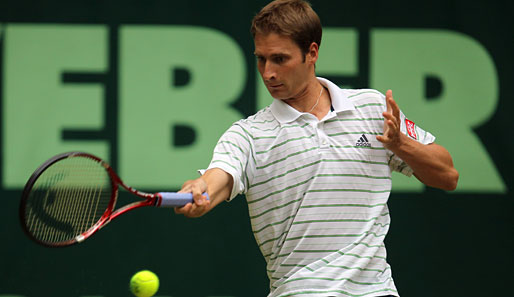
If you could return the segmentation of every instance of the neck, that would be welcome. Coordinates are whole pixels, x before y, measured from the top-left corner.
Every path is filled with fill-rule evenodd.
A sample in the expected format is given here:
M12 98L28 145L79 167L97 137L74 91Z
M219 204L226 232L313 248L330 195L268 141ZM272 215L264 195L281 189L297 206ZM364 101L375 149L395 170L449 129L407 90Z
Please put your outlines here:
M297 95L289 99L283 99L283 101L292 107L300 112L304 112L311 113L315 111L319 105L322 100L323 94L320 98L320 93L326 93L322 89L322 85L316 80L318 79L314 79L306 85Z
M320 87L320 92L315 103L308 112L311 113L317 106L322 95L324 89L323 86L320 85L321 89Z
M285 104L286 103L300 112L304 112L313 114L315 116L320 120L329 112L331 103L330 96L327 90L316 80L315 84L309 85L305 90L302 95L295 98L284 100Z

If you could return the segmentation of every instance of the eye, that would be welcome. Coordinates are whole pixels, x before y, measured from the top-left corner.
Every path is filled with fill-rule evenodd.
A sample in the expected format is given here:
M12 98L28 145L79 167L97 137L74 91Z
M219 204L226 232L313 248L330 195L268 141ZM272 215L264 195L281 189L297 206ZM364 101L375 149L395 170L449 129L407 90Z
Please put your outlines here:
M285 60L286 59L282 56L276 56L278 57L274 57L274 59L273 59L275 63L280 64L282 64Z

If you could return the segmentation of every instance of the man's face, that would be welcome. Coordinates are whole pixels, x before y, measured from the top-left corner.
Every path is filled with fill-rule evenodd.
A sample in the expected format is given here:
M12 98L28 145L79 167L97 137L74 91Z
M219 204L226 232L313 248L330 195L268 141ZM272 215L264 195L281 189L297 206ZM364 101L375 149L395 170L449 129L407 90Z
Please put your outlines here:
M311 52L304 56L296 43L291 38L274 33L270 33L265 35L257 33L254 39L255 47L255 54L257 58L258 69L265 84L272 97L276 99L294 99L299 97L306 92L307 86L314 73L314 65Z

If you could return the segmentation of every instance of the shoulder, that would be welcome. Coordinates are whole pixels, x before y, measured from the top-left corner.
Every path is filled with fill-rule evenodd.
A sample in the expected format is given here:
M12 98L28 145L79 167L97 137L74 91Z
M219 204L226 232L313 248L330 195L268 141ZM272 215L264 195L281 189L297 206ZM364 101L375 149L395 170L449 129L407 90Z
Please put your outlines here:
M345 95L348 100L352 102L356 109L363 110L372 110L381 112L385 110L387 106L386 107L385 97L382 93L374 89L340 89Z
M364 107L371 107L373 106L378 107L385 106L385 97L382 93L377 90L373 89L350 89L340 88L339 86L328 80L320 77L317 78L324 86L328 88L333 101L348 102L352 104L355 108Z
M253 115L250 116L245 119L240 120L233 124L244 127L250 130L258 129L256 130L264 129L268 129L277 125L278 125L278 122L271 111L271 106L267 106L260 110Z
M269 105L254 114L246 118L237 121L230 127L228 131L238 131L252 138L253 138L266 131L271 131L276 129L279 124L277 120L273 115Z
M372 102L380 103L384 103L385 101L385 96L380 92L374 89L341 89L341 91L345 94L348 99L355 103Z

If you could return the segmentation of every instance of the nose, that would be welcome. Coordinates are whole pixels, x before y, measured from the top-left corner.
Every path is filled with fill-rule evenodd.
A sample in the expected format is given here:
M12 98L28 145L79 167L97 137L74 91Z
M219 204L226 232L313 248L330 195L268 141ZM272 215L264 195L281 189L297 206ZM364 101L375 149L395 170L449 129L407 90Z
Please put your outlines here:
M267 61L265 62L263 62L260 68L261 68L261 75L264 81L270 81L276 79L276 73L274 68L272 64Z

